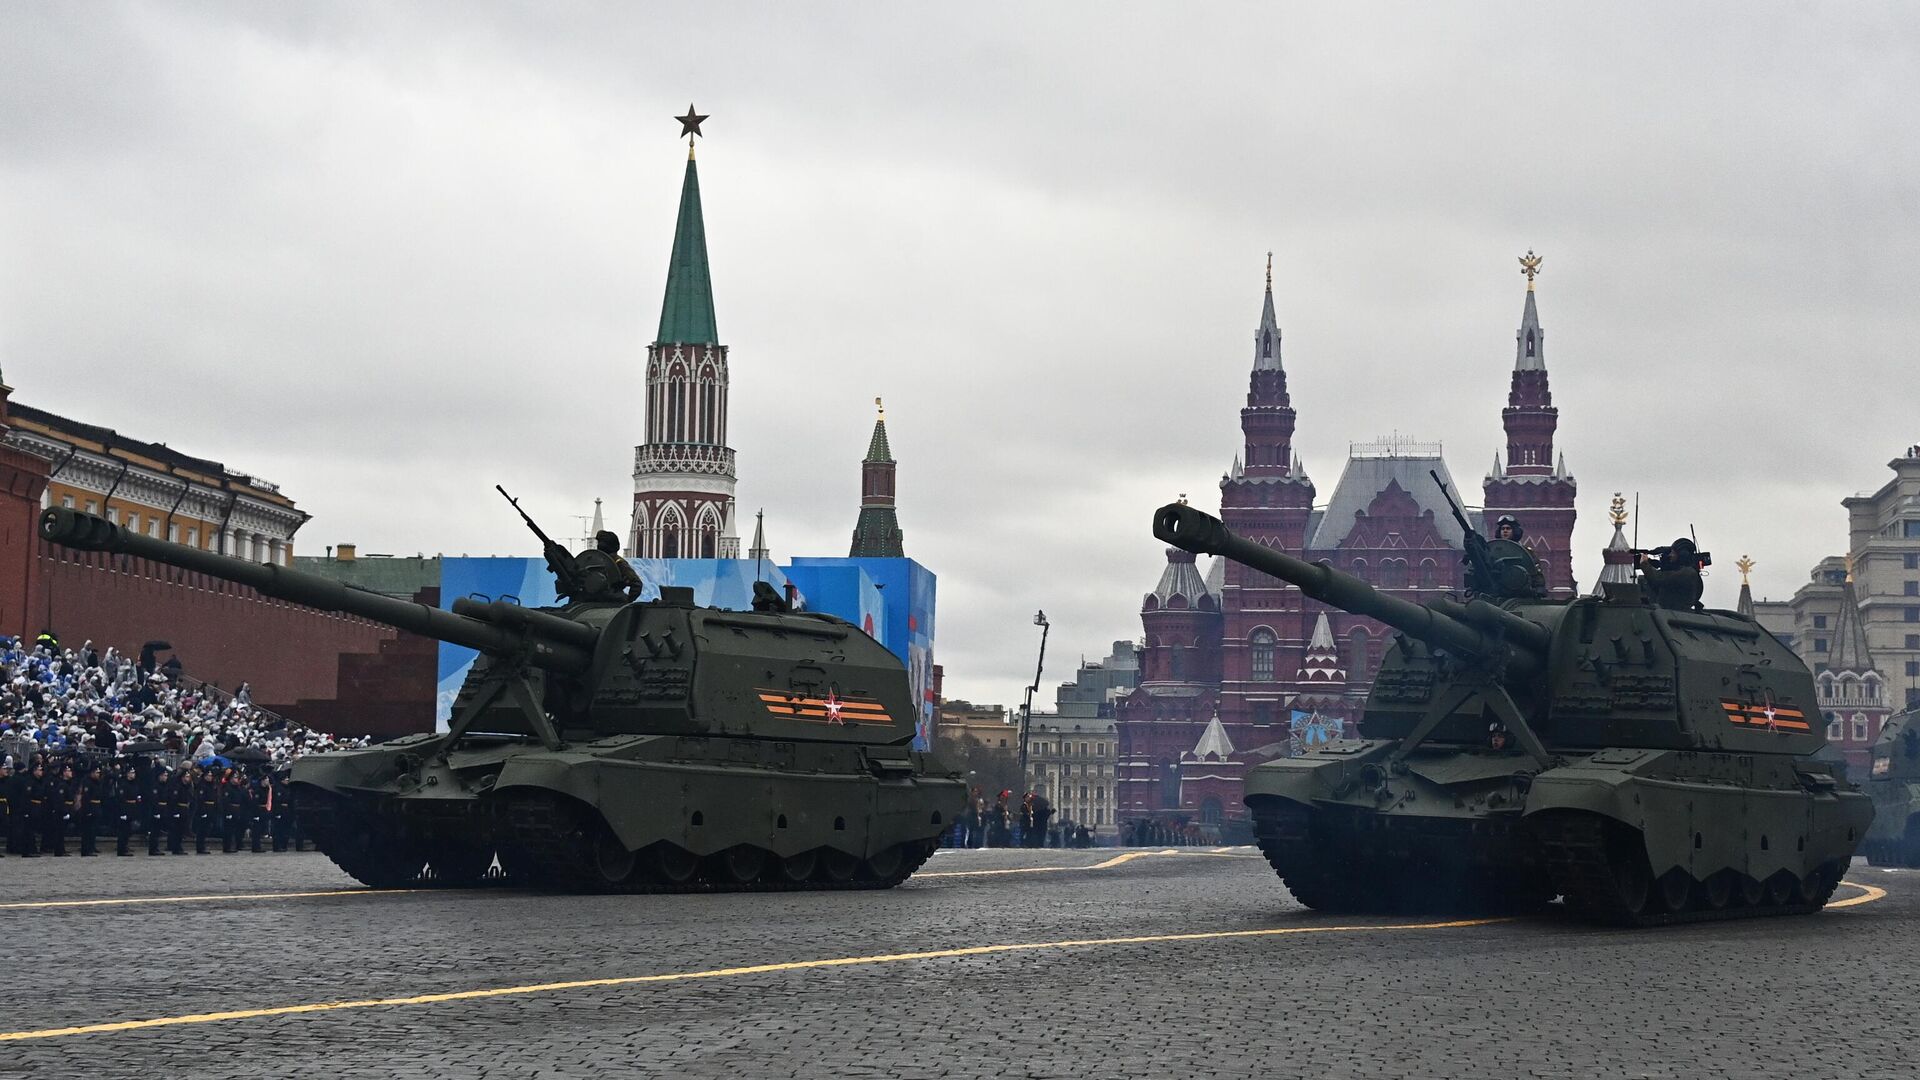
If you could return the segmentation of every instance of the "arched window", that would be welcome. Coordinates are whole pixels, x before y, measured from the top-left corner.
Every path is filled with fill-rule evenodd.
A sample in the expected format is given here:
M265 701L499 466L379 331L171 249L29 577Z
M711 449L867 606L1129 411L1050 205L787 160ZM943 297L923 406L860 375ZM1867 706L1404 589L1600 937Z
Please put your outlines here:
M1381 583L1384 587L1403 588L1408 584L1407 560L1396 558L1383 560L1381 567Z
M660 557L669 559L681 557L681 523L677 514L670 508L661 520L660 533L661 538Z
M1186 650L1179 646L1172 646L1170 650L1171 678L1177 680L1186 679Z
M1354 627L1348 635L1348 656L1346 664L1350 681L1363 681L1370 675L1369 656L1370 637L1363 627Z
M1160 803L1163 808L1178 808L1180 804L1180 780L1178 764L1170 759L1161 763Z
M1431 559L1424 559L1420 564L1420 588L1436 588L1437 563Z
M1825 714L1828 721L1828 728L1827 737L1830 742L1842 742L1845 737L1845 731L1843 723L1836 713L1830 712Z
M1867 741L1869 734L1867 716L1863 713L1856 713L1852 718L1852 741L1863 743Z
M1251 676L1254 681L1270 681L1274 679L1276 635L1267 627L1259 627L1252 632L1249 639L1251 662Z
M1363 580L1367 580L1368 562L1362 558L1354 558L1351 564L1352 573Z
M1200 819L1203 824L1212 825L1220 825L1223 820L1223 809L1220 799L1211 797L1204 800L1200 808Z

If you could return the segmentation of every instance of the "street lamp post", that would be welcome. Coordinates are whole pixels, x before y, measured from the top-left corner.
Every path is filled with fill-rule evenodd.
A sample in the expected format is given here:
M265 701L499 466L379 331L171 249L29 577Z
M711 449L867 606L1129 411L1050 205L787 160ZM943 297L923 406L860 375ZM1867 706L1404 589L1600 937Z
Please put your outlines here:
M1026 689L1019 734L1019 752L1018 757L1020 782L1024 788L1028 783L1028 739L1033 695L1037 692L1044 667L1045 648L1050 625L1042 609L1034 617L1034 624L1043 628L1034 680Z

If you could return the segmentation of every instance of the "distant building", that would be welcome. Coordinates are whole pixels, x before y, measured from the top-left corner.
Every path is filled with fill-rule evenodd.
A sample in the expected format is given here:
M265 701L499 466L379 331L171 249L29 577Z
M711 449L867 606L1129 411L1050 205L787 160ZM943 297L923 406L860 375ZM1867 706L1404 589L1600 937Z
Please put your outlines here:
M1381 623L1310 601L1294 586L1218 558L1203 569L1193 554L1170 548L1160 581L1142 602L1141 683L1118 705L1119 791L1117 810L1122 822L1150 818L1226 826L1245 818L1239 778L1246 767L1348 729L1360 718L1371 680L1393 633ZM1237 534L1312 562L1322 560L1391 594L1417 603L1463 589L1464 534L1431 474L1460 499L1438 444L1397 438L1354 444L1332 496L1322 505L1291 440L1297 416L1289 395L1269 272L1241 422L1244 446L1221 481L1220 517ZM1529 276L1502 422L1507 443L1483 482L1484 510L1465 510L1469 522L1488 535L1501 515L1516 519L1555 596L1573 596L1571 545L1576 485L1553 441L1557 426L1531 272L1539 263L1522 260Z
M1116 722L1118 702L1137 687L1139 677L1138 654L1133 642L1114 641L1110 654L1099 662L1081 662L1073 681L1057 685L1053 713L1035 712L1029 722L1028 751L1029 773L1025 787L1048 796L1061 820L1087 826L1096 837L1117 836L1118 736Z
M1870 747L1890 713L1920 706L1920 446L1913 446L1888 464L1895 476L1876 491L1841 499L1849 518L1848 554L1824 557L1788 602L1758 601L1754 613L1777 636L1790 629L1784 638L1815 673L1829 740L1847 759L1852 776L1864 777L1870 761Z
M8 402L6 444L46 460L49 471L41 506L60 506L106 517L109 521L147 536L257 562L289 565L295 532L309 519L275 484L162 444L132 438L114 430L74 420L16 402Z
M348 734L379 733L360 724L389 722L356 705L354 674L363 664L394 649L400 633L382 624L275 600L225 579L136 556L78 551L40 540L36 517L50 505L98 515L144 536L257 562L287 566L293 559L295 533L309 518L277 486L218 462L11 401L11 388L0 382L0 633L29 636L49 629L76 646L87 639L134 655L148 641L165 641L191 678L232 689L245 680L259 705L321 729ZM430 708L407 722L406 731L431 722Z

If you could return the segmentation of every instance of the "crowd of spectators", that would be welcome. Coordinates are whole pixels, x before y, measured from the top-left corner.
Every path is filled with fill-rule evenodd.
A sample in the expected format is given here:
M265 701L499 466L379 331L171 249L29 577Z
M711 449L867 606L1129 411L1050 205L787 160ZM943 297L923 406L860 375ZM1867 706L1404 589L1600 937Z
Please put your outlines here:
M231 693L187 677L177 657L155 662L166 643L148 642L136 660L86 642L77 649L65 647L49 632L31 643L0 635L0 831L7 855L65 855L71 839L83 855L95 855L101 838L114 838L117 855L131 855L133 834L142 834L149 854L184 854L188 835L200 854L216 843L225 852L300 847L285 791L286 770L294 759L306 753L363 745L317 732L255 706L245 682Z

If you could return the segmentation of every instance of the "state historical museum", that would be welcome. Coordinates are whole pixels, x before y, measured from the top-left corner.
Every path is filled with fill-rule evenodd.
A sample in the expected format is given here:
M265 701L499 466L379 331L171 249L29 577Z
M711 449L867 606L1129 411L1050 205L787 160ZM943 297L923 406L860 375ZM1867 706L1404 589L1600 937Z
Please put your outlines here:
M1241 780L1247 767L1353 730L1392 630L1375 620L1326 607L1280 581L1217 557L1203 570L1192 553L1168 549L1166 570L1142 602L1141 685L1118 705L1118 820L1186 821L1230 831L1245 820ZM1321 503L1292 446L1297 414L1289 395L1269 272L1245 406L1239 414L1245 447L1220 482L1220 518L1237 534L1311 561L1321 560L1414 603L1463 590L1463 533L1428 471L1434 471L1461 498L1437 445L1395 440L1355 444L1330 498ZM1502 515L1514 517L1544 572L1552 596L1575 595L1570 548L1577 485L1552 445L1556 425L1532 280L1539 262L1530 255L1521 261L1528 280L1503 422L1507 444L1482 483L1482 507L1465 511L1485 535Z

